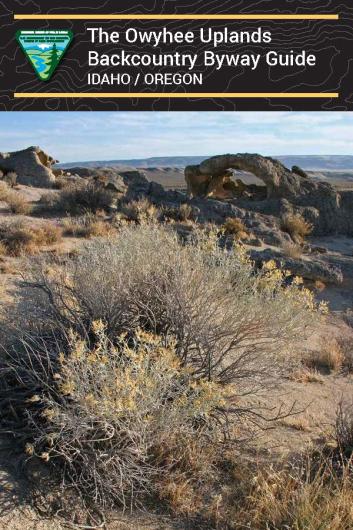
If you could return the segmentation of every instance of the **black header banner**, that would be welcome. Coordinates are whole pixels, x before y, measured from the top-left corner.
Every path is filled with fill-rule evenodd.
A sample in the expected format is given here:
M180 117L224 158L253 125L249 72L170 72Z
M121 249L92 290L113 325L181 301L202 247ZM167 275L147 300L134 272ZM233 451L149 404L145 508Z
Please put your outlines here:
M132 0L127 3L110 0L40 0L32 1L0 0L0 110L191 110L195 111L240 110L353 110L353 5L351 0L209 0Z

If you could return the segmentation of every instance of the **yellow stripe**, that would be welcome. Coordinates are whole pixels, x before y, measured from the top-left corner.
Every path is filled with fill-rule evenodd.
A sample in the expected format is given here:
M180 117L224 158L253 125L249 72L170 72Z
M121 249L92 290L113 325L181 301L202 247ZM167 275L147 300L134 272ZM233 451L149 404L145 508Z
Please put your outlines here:
M13 94L15 98L100 98L186 98L220 98L224 99L231 98L339 98L339 93L310 93L292 92L282 93L278 92L268 93L264 92L254 93L170 93L154 93L150 92L136 93L98 93L86 92L82 93L64 92L59 92L55 93L49 92L18 92Z
M14 20L61 20L65 19L74 20L251 20L255 19L268 20L339 20L339 14L72 14L68 14L14 14Z

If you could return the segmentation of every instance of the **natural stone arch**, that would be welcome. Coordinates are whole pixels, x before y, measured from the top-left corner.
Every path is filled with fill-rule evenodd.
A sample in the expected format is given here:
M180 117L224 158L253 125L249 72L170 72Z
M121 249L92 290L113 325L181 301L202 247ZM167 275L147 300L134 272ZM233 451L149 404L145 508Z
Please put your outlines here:
M231 179L232 174L230 170L237 170L249 172L264 182L266 186L268 197L294 197L299 193L302 182L308 178L306 174L303 170L297 171L291 171L277 160L256 154L249 154L230 154L217 156L210 158L195 166L187 166L185 169L185 178L187 183L189 195L193 197L201 197L228 198L237 196L237 184L233 183Z

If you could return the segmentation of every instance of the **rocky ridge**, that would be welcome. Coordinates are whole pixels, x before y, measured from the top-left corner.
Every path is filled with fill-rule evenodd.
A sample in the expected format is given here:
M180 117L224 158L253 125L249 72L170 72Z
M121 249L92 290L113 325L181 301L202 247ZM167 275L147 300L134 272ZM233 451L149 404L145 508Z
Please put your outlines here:
M17 182L30 186L45 187L55 187L57 179L65 179L70 183L92 180L113 192L119 201L125 202L145 198L162 209L177 209L183 204L189 204L194 219L199 223L223 224L227 218L239 218L250 236L247 242L250 248L251 256L257 264L272 258L294 273L311 280L318 279L324 282L339 284L343 280L340 268L326 262L322 255L318 258L288 258L280 249L292 242L291 235L281 230L281 219L287 214L299 214L313 226L313 235L318 236L330 234L353 235L353 193L338 193L330 184L313 180L300 167L294 167L290 170L277 160L256 154L232 154L213 157L193 166L187 166L184 171L189 194L176 190L167 190L160 184L149 181L143 171L136 170L118 171L111 167L75 167L64 169L53 169L56 160L37 147L31 147L21 151L0 154L0 170L4 173L14 170L17 174ZM236 170L250 172L263 181L266 186L246 185L233 174Z

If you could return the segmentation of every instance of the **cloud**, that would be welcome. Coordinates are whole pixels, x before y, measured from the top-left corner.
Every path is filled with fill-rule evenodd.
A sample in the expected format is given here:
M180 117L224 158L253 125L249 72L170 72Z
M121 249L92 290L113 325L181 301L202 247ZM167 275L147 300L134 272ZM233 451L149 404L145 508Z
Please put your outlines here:
M350 154L353 149L353 117L351 113L331 112L279 112L79 112L1 113L2 127L0 131L0 151L7 151L21 149L30 145L39 145L62 161L132 158L140 158L152 156L199 155L203 156L229 152L258 152L268 155L293 154Z

